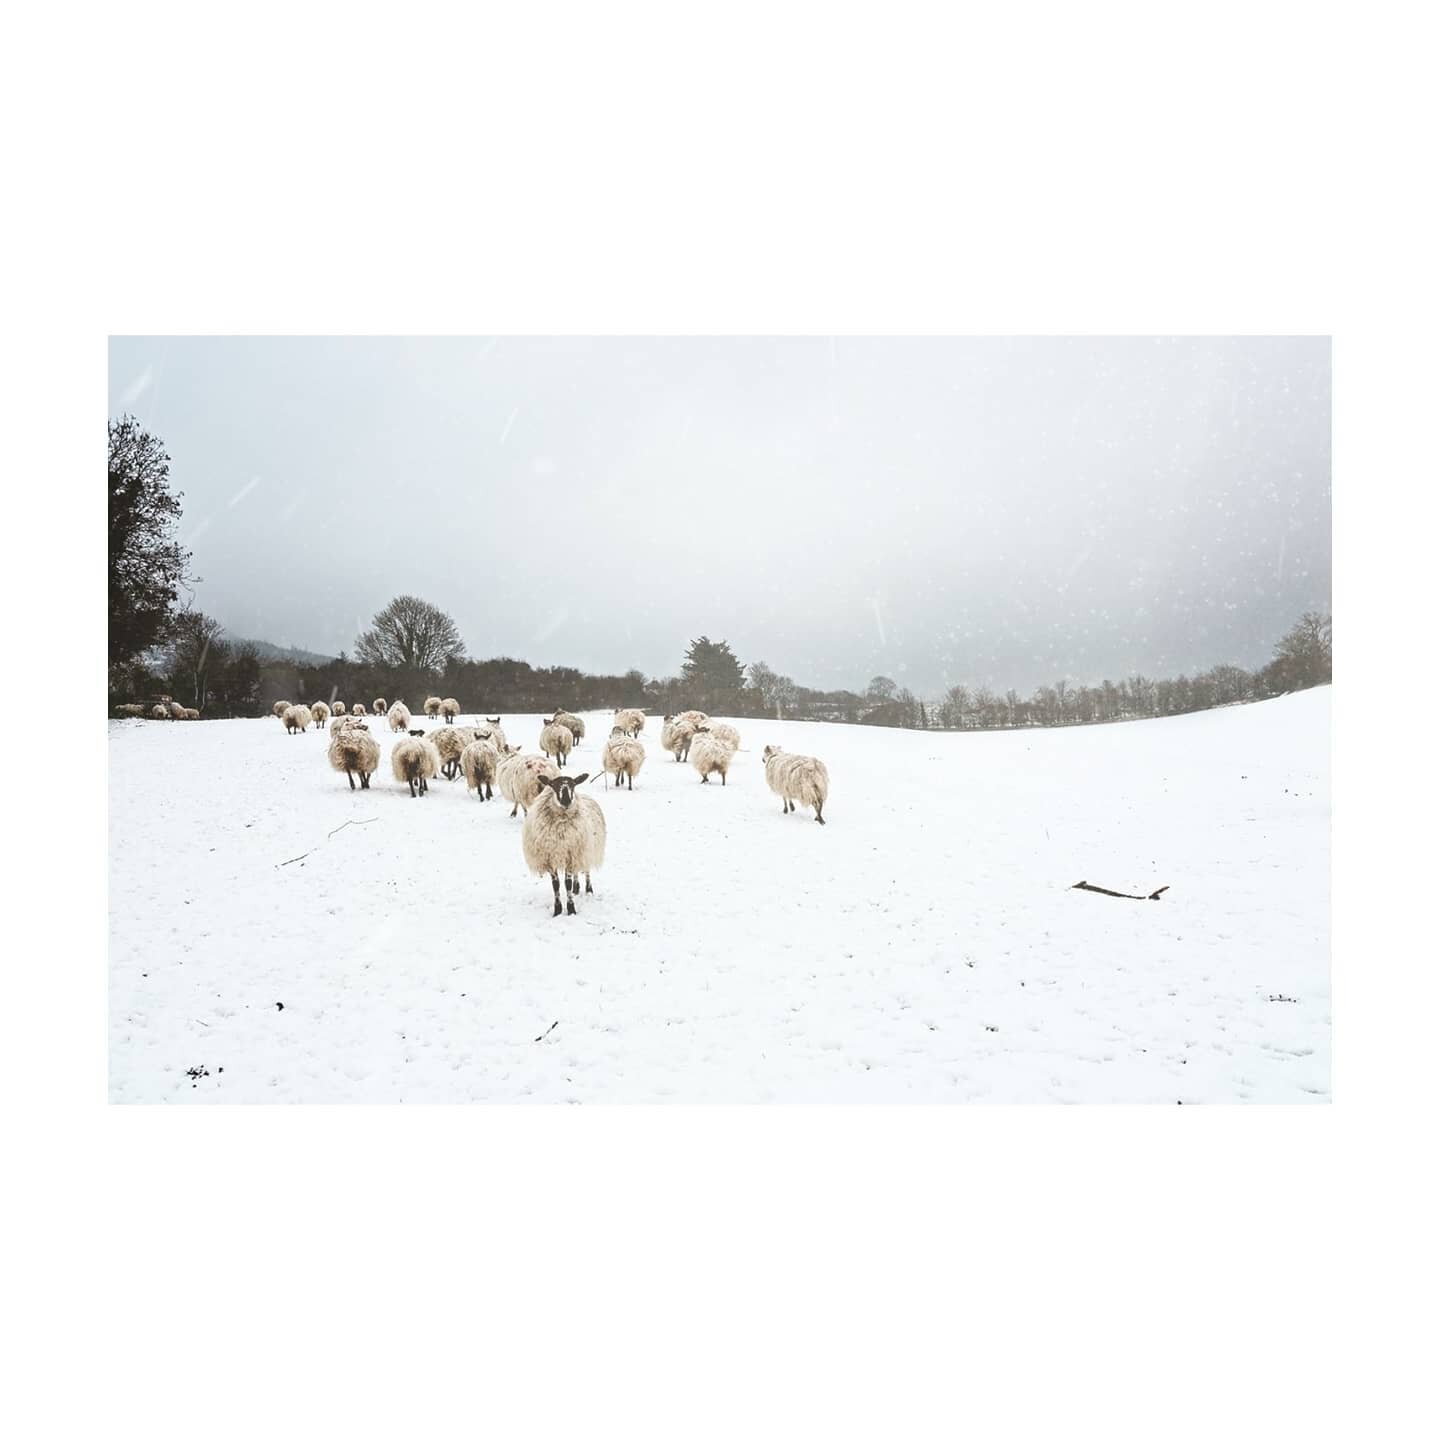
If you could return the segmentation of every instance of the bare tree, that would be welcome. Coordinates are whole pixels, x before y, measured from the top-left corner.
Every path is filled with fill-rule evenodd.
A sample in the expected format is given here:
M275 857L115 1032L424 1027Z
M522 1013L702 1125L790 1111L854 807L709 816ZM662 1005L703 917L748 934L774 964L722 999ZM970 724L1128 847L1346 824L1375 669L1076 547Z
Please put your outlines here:
M464 643L453 620L438 608L414 596L401 594L375 616L371 628L357 638L356 659L361 664L420 671L442 670L450 660L464 655Z

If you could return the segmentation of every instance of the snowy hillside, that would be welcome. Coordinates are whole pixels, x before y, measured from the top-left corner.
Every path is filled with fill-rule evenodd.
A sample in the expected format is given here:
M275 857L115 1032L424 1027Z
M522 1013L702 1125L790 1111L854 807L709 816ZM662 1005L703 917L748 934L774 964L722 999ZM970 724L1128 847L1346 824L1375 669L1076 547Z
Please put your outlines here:
M646 724L647 762L632 794L585 787L607 813L609 858L575 917L552 918L550 884L523 868L519 819L441 779L418 801L389 777L388 754L369 792L352 791L325 763L326 735L287 736L276 719L176 724L124 720L110 723L110 1097L118 1102L311 1101L1312 1101L1329 1099L1329 689L1173 719L1079 729L960 735L737 719L743 742L725 789L660 750L656 718ZM765 784L760 754L766 742L821 756L832 775L824 828L802 811L786 817ZM570 773L596 772L609 715L591 715ZM503 716L508 738L534 750L540 718ZM1170 886L1156 903L1072 890L1079 880L1135 894Z

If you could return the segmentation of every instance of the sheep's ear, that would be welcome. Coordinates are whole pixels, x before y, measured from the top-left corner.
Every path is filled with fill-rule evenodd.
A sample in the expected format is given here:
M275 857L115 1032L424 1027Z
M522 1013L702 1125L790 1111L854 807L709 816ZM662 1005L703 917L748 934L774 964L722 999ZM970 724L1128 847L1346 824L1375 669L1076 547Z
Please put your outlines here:
M536 776L537 782L543 788L548 788L551 784L551 778L542 774Z
M577 787L585 782L589 777L587 771L573 777L573 784Z

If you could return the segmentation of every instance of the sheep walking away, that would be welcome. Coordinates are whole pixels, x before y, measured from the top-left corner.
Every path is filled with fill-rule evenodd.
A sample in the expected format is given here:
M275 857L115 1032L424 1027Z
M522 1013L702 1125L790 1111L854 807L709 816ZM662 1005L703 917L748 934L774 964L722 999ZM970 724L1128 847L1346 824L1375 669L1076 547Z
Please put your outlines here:
M828 772L823 762L814 757L789 753L776 746L767 745L762 753L767 783L773 792L783 799L782 813L792 813L798 804L813 808L817 822L824 826L823 807L828 797Z

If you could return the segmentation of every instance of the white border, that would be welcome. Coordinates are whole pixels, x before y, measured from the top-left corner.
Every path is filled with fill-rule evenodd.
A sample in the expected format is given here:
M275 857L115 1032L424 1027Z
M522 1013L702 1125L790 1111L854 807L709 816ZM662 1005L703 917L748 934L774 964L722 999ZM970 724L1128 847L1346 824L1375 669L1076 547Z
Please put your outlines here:
M1423 212L1434 89L1402 6L1353 13L1342 34L1324 6L804 7L282 8L123 7L88 18L31 9L13 28L7 107L15 157L3 391L11 419L12 659L22 686L64 667L54 704L18 699L7 775L16 797L6 1067L12 1113L18 1433L423 1435L491 1421L502 1434L907 1434L966 1426L985 1434L1387 1434L1413 1431L1425 1332L1405 1300L1433 1277L1433 1184L1423 1181L1435 1002L1429 894L1434 666L1415 624L1433 562L1433 227ZM1336 1105L1320 1110L947 1109L151 1111L105 1107L101 523L93 497L108 332L219 333L1332 333L1336 334Z

